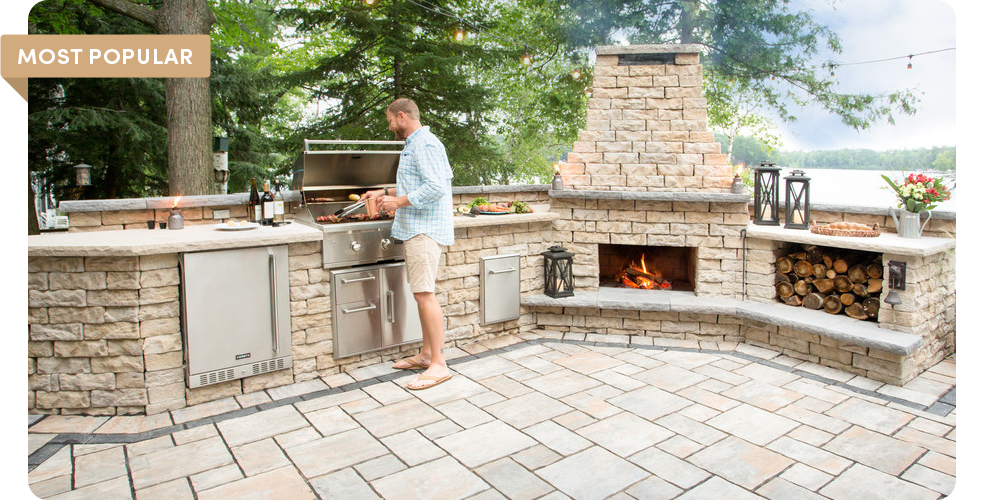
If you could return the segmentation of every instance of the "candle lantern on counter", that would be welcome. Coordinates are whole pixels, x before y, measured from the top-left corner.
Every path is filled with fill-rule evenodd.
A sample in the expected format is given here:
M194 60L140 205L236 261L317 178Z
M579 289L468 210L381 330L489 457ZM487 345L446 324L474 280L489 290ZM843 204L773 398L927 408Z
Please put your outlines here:
M560 164L555 162L554 166L555 174L553 178L552 183L551 189L556 190L562 190L564 187L562 178L560 172Z
M556 298L573 296L574 285L573 270L573 254L560 246L550 246L547 252L542 252L544 259L544 273L545 295Z
M785 228L794 229L809 229L810 211L810 178L806 176L802 170L794 170L791 174L785 177L786 188L785 203Z
M762 161L759 166L753 167L754 172L754 212L753 223L760 225L779 225L778 203L779 199L779 172L781 168L770 162Z
M168 229L175 230L179 230L184 228L184 219L181 210L177 205L181 198L179 195L174 201L167 222Z

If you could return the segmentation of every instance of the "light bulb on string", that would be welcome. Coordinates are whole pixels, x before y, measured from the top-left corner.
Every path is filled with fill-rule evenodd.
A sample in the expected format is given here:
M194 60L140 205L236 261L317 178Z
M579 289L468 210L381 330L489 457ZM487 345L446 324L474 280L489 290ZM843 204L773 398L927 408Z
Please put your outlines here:
M458 42L463 41L465 35L461 26L460 21L458 27L456 34L455 33L455 38Z
M579 80L581 76L581 74L579 70L577 69L575 69L572 74L572 76L575 80Z
M913 67L912 63L912 59L913 55L911 54L908 56L909 58L908 64L906 68L911 70Z
M835 70L835 65L833 64L829 64L830 74L831 78L835 76L834 68Z

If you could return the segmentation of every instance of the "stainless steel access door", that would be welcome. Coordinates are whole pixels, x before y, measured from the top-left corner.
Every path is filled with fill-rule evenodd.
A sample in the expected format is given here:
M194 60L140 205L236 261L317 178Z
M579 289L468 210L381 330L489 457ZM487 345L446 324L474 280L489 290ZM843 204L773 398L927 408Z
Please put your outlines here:
M181 255L181 289L182 329L185 347L186 373L189 387L196 387L259 374L290 367L292 359L287 251L287 245L186 253Z
M480 301L481 325L506 321L520 318L520 254L506 254L482 257L480 261Z

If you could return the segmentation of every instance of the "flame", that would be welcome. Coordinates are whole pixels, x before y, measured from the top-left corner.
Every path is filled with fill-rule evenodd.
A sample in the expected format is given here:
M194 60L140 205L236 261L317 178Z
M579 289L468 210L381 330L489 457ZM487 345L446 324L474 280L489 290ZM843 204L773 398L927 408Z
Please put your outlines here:
M740 176L743 171L745 167L743 163L738 163L740 164L735 165L735 174L736 176Z
M642 271L648 273L645 263L645 256L643 253L642 256L640 260L642 269Z
M553 166L555 171L555 173L560 173L561 168L560 167L560 162L555 162Z
M172 208L176 208L182 196L183 195L179 195L178 197L174 199L173 203Z

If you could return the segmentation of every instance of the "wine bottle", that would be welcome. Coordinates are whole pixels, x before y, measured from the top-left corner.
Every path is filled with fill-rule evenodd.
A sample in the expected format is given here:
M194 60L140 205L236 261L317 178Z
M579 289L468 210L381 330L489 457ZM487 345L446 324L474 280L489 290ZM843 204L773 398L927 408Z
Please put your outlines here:
M251 177L251 188L249 197L249 201L247 209L248 213L248 218L250 222L260 222L261 220L260 209L261 211L260 197L257 190L256 179Z
M283 223L285 219L284 206L284 201L280 186L278 182L274 182L273 196L274 206L274 214L273 223L278 224Z
M269 180L264 180L263 193L261 196L262 210L262 223L265 225L271 225L274 219L274 201L272 193L270 191L270 184Z

